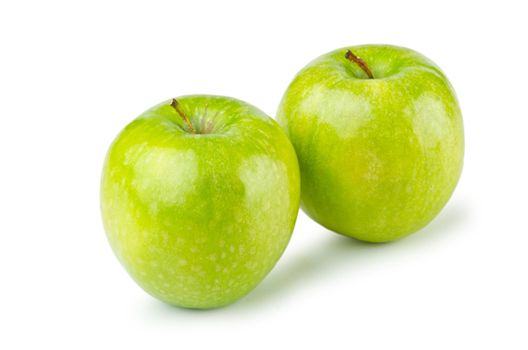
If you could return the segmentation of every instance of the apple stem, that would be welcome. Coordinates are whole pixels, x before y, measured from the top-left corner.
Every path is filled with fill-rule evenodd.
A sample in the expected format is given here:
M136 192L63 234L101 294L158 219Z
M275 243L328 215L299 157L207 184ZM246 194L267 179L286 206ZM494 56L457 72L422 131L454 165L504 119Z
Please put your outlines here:
M187 125L190 130L194 135L196 132L192 124L186 114L183 110L178 102L175 98L173 98L170 105L173 107Z
M371 71L365 61L363 60L359 57L354 54L351 50L347 50L346 55L345 53L345 58L352 62L356 64L366 73L369 78L370 79L374 79L374 78Z

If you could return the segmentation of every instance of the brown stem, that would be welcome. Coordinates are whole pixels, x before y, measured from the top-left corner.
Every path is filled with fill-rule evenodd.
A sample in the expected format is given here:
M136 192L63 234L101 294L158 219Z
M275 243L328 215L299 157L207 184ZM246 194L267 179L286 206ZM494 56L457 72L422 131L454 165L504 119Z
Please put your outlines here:
M177 100L173 98L170 105L173 107L187 125L190 130L194 135L196 132L192 124L186 114L182 109L180 105Z
M373 75L365 61L361 59L361 58L357 56L349 50L348 49L345 55L345 58L352 62L356 64L366 73L369 78L370 79L374 79Z

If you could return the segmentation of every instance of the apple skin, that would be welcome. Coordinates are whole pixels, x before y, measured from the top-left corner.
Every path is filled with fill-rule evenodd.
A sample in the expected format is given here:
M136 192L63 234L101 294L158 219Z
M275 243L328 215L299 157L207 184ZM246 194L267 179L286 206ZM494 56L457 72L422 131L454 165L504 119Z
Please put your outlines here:
M136 282L147 292L166 303L189 308L213 308L228 304L242 297L256 287L277 262L289 242L299 209L300 185L298 162L292 145L279 125L257 108L233 98L203 95L179 97L177 101L199 133L193 134L168 100L147 111L127 126L118 136L109 149L104 165L101 187L101 204L104 226L110 244L121 263Z
M395 240L415 232L429 223L442 209L452 194L461 174L464 150L463 122L455 93L447 78L434 63L422 55L409 49L385 45L365 45L339 49L315 59L298 73L285 93L278 110L277 119L288 135L297 153L301 172L301 208L314 220L325 227L338 233L368 242L383 242ZM368 79L366 73L356 64L344 58L348 49L365 61L372 72L375 79Z

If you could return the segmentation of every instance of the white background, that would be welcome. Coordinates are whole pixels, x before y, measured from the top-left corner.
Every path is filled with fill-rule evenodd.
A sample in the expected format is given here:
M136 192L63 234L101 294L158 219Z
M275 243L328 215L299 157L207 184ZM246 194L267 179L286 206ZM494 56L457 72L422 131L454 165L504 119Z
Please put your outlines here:
M0 349L87 349L296 348L413 349L526 349L528 345L528 260L527 197L528 57L526 13L522 1L322 1L316 2L180 1L4 1L0 2L0 131ZM127 276L107 244L99 213L99 178L106 149L119 130L144 110L170 97L193 93L223 94L246 100L273 116L284 90L297 71L316 56L337 48L366 43L387 43L413 48L434 60L448 75L460 98L466 130L466 155L463 175L456 192L440 215L424 230L397 243L378 245L363 244L330 233L301 214L288 249L271 274L249 296L230 306L212 311L191 311L168 306L149 297Z

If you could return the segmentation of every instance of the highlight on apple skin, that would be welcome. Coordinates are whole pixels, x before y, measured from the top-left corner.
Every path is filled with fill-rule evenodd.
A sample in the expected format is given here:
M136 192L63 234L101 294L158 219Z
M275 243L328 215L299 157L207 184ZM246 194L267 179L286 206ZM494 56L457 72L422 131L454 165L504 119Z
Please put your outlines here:
M104 225L109 242L119 260L134 280L146 291L155 297L170 304L191 308L214 308L234 302L254 289L278 261L290 240L299 208L300 187L298 163L292 145L278 124L258 109L244 102L228 97L200 95L180 97L160 104L148 110L132 122L119 134L108 151L103 170L101 186L101 206Z
M278 109L277 119L288 135L297 153L301 172L301 208L313 219L330 230L364 241L381 242L396 240L417 231L426 225L440 212L454 191L462 170L464 149L463 123L460 108L453 88L440 68L421 54L406 48L384 45L365 45L339 49L321 56L310 63L297 74L285 93Z

